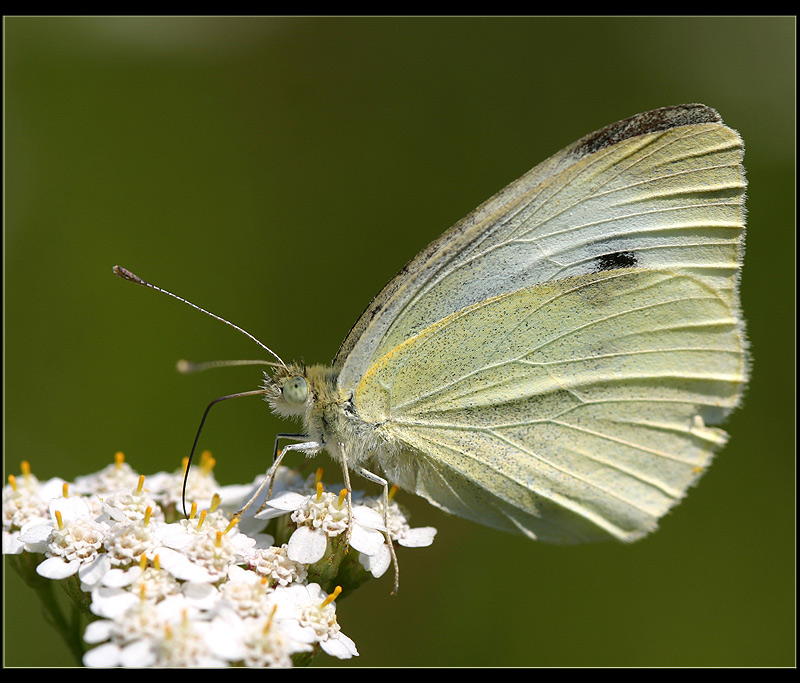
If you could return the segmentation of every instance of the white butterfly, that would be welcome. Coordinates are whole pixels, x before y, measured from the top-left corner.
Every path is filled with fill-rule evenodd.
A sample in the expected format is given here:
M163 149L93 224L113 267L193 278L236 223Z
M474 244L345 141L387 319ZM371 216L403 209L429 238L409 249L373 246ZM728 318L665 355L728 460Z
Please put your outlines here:
M575 142L500 191L412 259L368 306L343 343L331 367L286 364L278 356L260 391L278 414L302 418L305 436L282 450L327 451L341 462L349 489L348 469L384 484L392 482L447 511L490 526L550 542L577 542L613 538L629 542L647 534L698 478L728 437L716 426L738 405L747 380L748 364L738 291L744 236L744 178L742 142L713 109L702 105L682 105L643 113L604 128ZM120 268L119 275L147 284Z

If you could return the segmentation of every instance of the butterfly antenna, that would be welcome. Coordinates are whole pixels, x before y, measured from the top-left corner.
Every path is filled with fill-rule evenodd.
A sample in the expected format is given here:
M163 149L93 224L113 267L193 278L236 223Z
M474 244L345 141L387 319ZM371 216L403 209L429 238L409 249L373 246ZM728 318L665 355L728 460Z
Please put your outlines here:
M129 281L158 291L180 301L201 312L237 330L249 338L277 360L281 367L286 368L286 365L278 355L247 331L223 318L212 313L194 304L187 300L164 289L146 281L130 271L120 266L114 266L113 269L114 274L121 278Z
M195 362L184 359L180 359L176 364L177 371L182 374L190 374L214 368L250 365L266 365L274 367L281 367L277 363L261 359L245 360L223 360L213 361Z

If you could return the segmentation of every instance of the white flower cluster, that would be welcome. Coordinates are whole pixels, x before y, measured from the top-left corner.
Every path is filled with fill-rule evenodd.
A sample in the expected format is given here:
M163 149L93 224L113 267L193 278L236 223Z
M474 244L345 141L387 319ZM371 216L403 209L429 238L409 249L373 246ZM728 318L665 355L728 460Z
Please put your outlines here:
M3 492L3 554L37 553L45 558L35 568L39 576L79 586L92 616L82 638L91 646L82 657L86 666L292 666L294 657L320 650L342 659L358 655L354 642L339 629L334 601L343 588L337 585L329 594L319 585L338 580L337 569L351 558L347 577L354 577L354 554L347 555L347 539L359 563L355 571L380 577L391 563L386 537L401 545L418 547L432 544L435 528L411 529L394 501L384 516L383 503L354 492L351 520L345 494L326 493L318 479L309 483L288 469L279 470L272 499L252 505L257 514L234 521L232 513L244 503L255 485L219 487L210 472L214 462L207 453L189 480L186 499L196 501L187 520L179 513L184 472L139 476L118 453L116 462L95 474L77 478L71 485L59 478L39 483L24 462L21 477L10 476ZM287 541L276 545L275 537L262 531L271 518Z

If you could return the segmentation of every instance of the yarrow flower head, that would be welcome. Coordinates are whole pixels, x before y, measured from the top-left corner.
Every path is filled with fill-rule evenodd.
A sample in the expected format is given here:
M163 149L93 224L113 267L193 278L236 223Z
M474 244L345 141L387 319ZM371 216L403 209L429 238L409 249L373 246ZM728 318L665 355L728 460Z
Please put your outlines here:
M284 627L274 626L274 615L277 610L276 604L267 617L261 616L250 619L244 620L242 639L244 654L243 659L246 665L252 667L287 667L292 665L292 654L311 651L313 647L308 643L302 642L292 638Z
M76 613L87 612L92 615L81 640L89 646L78 655L86 666L215 666L286 667L309 662L318 651L341 659L359 655L355 643L340 630L334 599L371 577L383 574L393 558L389 539L401 545L419 546L431 543L435 529L411 529L400 506L337 487L326 491L319 473L309 482L287 468L278 468L271 498L265 492L246 516L236 513L259 482L219 487L212 474L213 458L206 452L197 473L189 474L191 512L183 519L181 497L184 469L141 476L117 452L114 462L99 472L76 478L72 484L57 478L40 483L24 462L20 476L11 475L3 491L3 551L31 585L60 583L72 599ZM59 614L50 619L55 624L78 623ZM46 609L55 609L56 601L45 600ZM74 645L75 639L65 632L64 637Z
M124 453L120 451L114 455L114 462L97 472L89 475L76 477L73 488L77 492L88 495L93 494L104 497L111 493L129 491L138 485L141 476L125 461Z
M144 555L151 554L160 546L159 524L157 520L152 520L152 507L148 506L143 518L132 521L123 520L111 527L104 541L104 545L112 566L129 566Z
M295 583L304 583L307 577L307 568L303 563L290 559L288 555L288 545L283 543L280 547L274 546L256 549L250 560L250 567L259 575L263 576L273 585L285 586Z
M3 490L3 554L18 554L23 552L25 545L19 541L20 533L30 527L50 523L49 502L62 494L65 481L60 478L54 478L42 484L31 472L28 461L22 461L20 477L9 475L7 484Z

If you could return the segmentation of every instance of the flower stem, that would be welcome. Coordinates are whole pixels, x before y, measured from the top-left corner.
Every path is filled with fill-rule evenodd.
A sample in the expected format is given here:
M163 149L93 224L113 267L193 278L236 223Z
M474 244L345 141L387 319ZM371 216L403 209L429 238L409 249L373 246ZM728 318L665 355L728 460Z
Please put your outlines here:
M74 606L71 623L63 613L54 590L55 583L36 574L35 568L44 558L40 555L29 553L23 553L19 555L11 556L11 564L26 584L36 592L42 604L42 610L46 621L59 633L78 664L83 666L84 645L81 634L83 630L80 611Z

